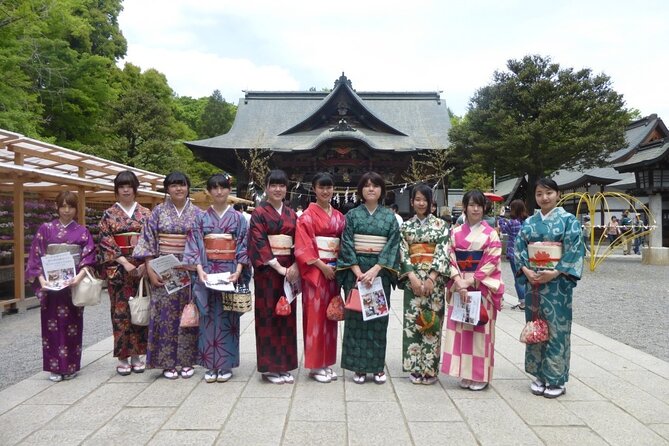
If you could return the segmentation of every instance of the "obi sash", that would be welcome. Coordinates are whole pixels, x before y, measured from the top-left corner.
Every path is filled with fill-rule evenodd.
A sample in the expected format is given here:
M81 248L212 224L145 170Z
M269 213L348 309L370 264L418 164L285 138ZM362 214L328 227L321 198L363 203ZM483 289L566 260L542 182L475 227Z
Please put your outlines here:
M532 242L528 244L529 264L531 268L542 269L554 269L557 264L560 260L562 256L562 242Z
M383 236L378 236L362 234L354 234L354 249L356 253L365 253L378 254L384 247L387 242L387 237Z
M476 271L481 260L483 255L483 251L467 251L455 250L457 264L461 272L472 272Z
M162 254L183 254L185 250L186 239L186 235L180 234L171 234L161 233L158 235L159 251Z
M207 259L214 260L234 261L236 257L236 243L231 234L223 233L225 234L209 234L204 237L204 242Z
M412 264L425 263L432 263L434 257L434 253L436 245L429 243L414 243L409 246L410 260Z
M273 235L268 235L268 238L273 255L278 256L287 256L291 255L291 251L293 246L293 239L291 236L282 234L277 234Z
M326 263L336 261L339 252L340 246L340 239L336 237L315 236L315 240L317 245L318 251L318 257Z
M72 255L74 262L75 266L79 265L82 250L81 246L74 244L60 243L62 244L51 244L47 245L47 254L50 255L68 252Z
M134 248L137 245L140 233L136 232L127 232L125 233L121 233L114 235L114 240L121 251L121 255L131 255Z

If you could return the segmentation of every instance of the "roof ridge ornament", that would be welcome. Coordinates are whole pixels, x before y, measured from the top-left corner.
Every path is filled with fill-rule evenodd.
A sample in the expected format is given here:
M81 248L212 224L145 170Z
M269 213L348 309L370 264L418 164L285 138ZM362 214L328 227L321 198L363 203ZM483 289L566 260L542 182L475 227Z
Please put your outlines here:
M342 70L342 74L334 83L334 88L336 88L340 83L342 84L346 84L350 87L349 88L353 89L351 80L348 79L345 75L343 71Z
M330 132L339 131L350 131L354 132L358 130L354 128L346 121L347 120L343 118L341 119L340 119L337 125L329 130Z

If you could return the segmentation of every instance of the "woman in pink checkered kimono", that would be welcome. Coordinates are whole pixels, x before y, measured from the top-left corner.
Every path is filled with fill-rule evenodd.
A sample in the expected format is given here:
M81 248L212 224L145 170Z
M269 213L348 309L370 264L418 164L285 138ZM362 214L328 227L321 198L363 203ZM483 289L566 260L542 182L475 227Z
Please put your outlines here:
M475 391L484 390L492 379L494 364L495 325L497 312L501 310L504 286L501 280L500 260L501 256L501 243L497 232L483 220L486 198L480 190L473 190L466 193L463 198L463 212L466 222L452 230L450 253L451 262L450 279L447 285L447 296L448 308L443 351L442 371L452 376L460 378L460 387ZM488 318L487 322L476 325L451 320L454 300L459 299L467 303L469 291L481 291L481 306L485 308Z

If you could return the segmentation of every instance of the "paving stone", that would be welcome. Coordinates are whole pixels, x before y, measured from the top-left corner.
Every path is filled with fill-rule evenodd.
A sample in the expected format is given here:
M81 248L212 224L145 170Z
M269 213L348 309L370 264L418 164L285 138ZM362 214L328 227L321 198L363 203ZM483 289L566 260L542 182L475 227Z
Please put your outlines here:
M516 413L512 408L498 397L485 399L458 398L453 401L460 411L473 434L481 445L542 445L543 443ZM478 394L484 392L469 392Z
M643 390L654 397L662 401L669 402L669 378L665 378L653 372L646 370L640 371L613 371L612 374Z
M86 440L83 444L87 446L96 446L105 445L116 446L124 444L135 445L142 444L146 444L160 428L174 411L174 408L168 407L144 407L142 408L126 408L121 411L110 421L93 435Z
M21 446L45 446L68 445L73 445L80 444L92 431L79 429L63 430L55 430L43 429L35 432L20 442Z
M148 443L149 446L198 446L213 445L219 433L217 430L160 430L155 435Z
M559 397L559 401L603 401L605 398L601 394L572 375L566 385L567 391L563 396ZM529 387L529 379L527 384Z
M282 398L240 398L221 432L217 445L275 445L280 444L290 403L290 399Z
M576 376L580 379L587 377L593 377L601 379L610 379L613 375L605 369L593 363L586 357L576 354L572 351L570 359L570 375Z
M562 402L566 407L586 422L589 427L611 445L628 445L635 444L647 446L656 445L667 445L666 441L651 429L634 418L612 403L607 401L600 402Z
M64 380L53 385L28 400L26 404L73 404L80 399L84 397L107 381L109 378L109 373L100 372L93 364L81 370L75 378L70 380ZM48 379L48 374L44 373L44 379Z
M572 352L586 358L591 362L609 371L622 370L644 370L641 366L599 346L592 345L590 346L576 346L572 348Z
M425 385L416 385L412 383L407 379L399 380L394 378L393 385L406 420L411 422L416 421L432 422L453 421L462 421L462 418L452 402L445 393L439 382L429 386Z
M0 392L0 415L29 399L35 395L52 386L56 385L47 379L41 379L37 380L29 379L20 382L5 389Z
M549 426L536 426L534 429L538 436L544 441L546 445L555 446L571 446L575 445L584 446L605 446L609 444L588 427L570 426L551 427Z
M666 440L669 442L669 424L651 424L647 426L652 429Z
M386 383L381 385L374 383L372 374L367 374L365 384L358 384L353 381L353 372L346 372L344 385L346 401L376 401L380 402L385 401L396 401L396 397L392 385L389 385L391 381L398 378L389 378Z
M288 423L283 441L281 442L282 446L329 445L345 445L347 436L346 422L308 421L295 421L291 420Z
M347 420L349 445L363 445L367 446L376 445L386 446L390 442L394 445L408 445L412 444L399 404L395 402L372 402L351 401L347 403Z
M52 404L40 405L23 404L16 407L0 416L0 438L3 445L13 445L39 429L53 418L63 411L67 409L67 405L50 405Z
M240 366L232 370L233 374L231 381L237 381L246 382L257 372L256 365L256 361L255 346L253 353L240 353Z
M158 379L161 379L162 375L162 369L147 369L142 373L131 373L130 375L122 376L116 373L106 382L110 383L152 383ZM115 365L114 370L115 372Z
M181 404L193 390L200 380L197 374L189 379L179 379L171 380L161 377L157 379L128 404L128 406L135 407L164 407L169 406L173 407Z
M493 379L494 381L502 379L518 379L527 378L523 368L517 364L515 364L510 361L505 357L499 354L495 354L495 365L493 373Z
M244 386L244 383L231 381L224 383L208 383L201 381L182 403L168 421L163 428L172 430L181 429L208 430L217 430L221 429Z
M301 378L298 375L298 369L291 372L295 378L295 382L292 384L274 384L263 379L260 373L256 372L250 377L243 391L242 396L244 398L291 398L295 389L295 385L299 383Z
M408 422L414 445L433 445L438 444L443 445L472 446L478 444L472 433L464 422Z

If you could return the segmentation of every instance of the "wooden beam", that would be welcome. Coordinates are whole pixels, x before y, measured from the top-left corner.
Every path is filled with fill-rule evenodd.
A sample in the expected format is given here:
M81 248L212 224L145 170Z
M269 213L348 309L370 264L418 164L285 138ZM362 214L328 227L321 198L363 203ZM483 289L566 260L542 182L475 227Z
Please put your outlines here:
M24 190L22 182L15 182L13 194L13 213L14 235L14 298L20 301L25 299L25 248L24 244L25 240L25 221ZM14 164L19 165L23 164L23 154L15 154Z

